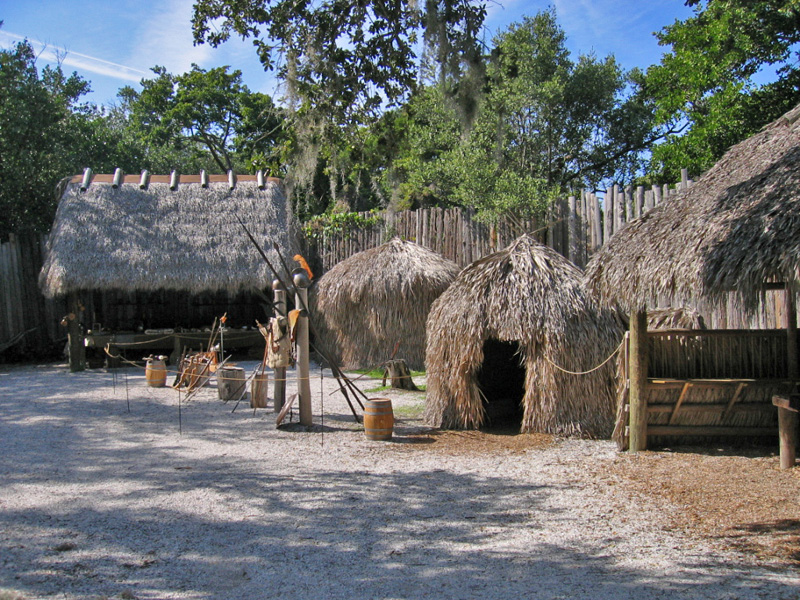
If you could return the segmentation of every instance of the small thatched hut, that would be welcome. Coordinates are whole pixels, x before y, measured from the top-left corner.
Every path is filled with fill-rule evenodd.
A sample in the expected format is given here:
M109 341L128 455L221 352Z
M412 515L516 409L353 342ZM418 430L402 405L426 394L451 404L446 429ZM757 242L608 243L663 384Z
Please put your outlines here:
M614 360L588 374L576 375L564 371L581 372L593 369L609 357L620 344L624 329L615 312L598 310L582 289L582 272L564 257L526 234L505 249L480 260L465 269L434 304L428 317L426 362L428 379L425 417L428 424L446 428L474 428L510 420L523 431L606 437L612 432L614 409Z
M734 146L695 184L623 228L593 258L586 271L588 288L603 302L620 305L630 312L631 333L630 446L634 451L646 448L648 437L655 428L649 421L647 394L652 382L648 382L647 309L658 298L671 298L674 304L700 299L721 302L732 292L738 296L745 308L755 312L765 290L787 288L788 340L783 378L798 380L795 296L800 276L800 105L753 136ZM735 405L742 403L738 390L703 429L692 423L698 432L709 432L714 425L719 432L736 433ZM781 408L781 429L788 441L782 447L782 464L793 464L797 424L795 414ZM678 407L685 399L682 393L669 424L675 426L679 419ZM766 404L767 415L775 409ZM743 380L739 385L754 386Z
M313 317L317 329L329 351L338 356L344 368L372 368L390 359L397 347L396 357L404 360L411 369L422 369L425 356L425 323L431 304L451 283L460 270L456 264L415 243L395 238L381 246L363 251L341 262L324 274L312 289L311 297Z

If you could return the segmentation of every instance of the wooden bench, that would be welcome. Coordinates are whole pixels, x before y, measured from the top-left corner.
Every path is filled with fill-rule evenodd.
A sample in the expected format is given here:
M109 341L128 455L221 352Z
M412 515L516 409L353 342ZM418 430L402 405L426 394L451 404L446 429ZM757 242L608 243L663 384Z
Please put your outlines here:
M669 414L669 424L647 426L647 436L662 436L769 436L777 434L777 426L763 427L707 425L676 425L679 414L719 414L721 419L735 413L768 414L776 409L768 403L751 404L738 403L746 388L755 386L784 387L788 390L795 382L785 379L759 379L731 378L727 379L665 378L648 378L647 390L680 389L677 400L673 403L648 403L648 414ZM686 403L691 389L730 389L730 398L724 403Z

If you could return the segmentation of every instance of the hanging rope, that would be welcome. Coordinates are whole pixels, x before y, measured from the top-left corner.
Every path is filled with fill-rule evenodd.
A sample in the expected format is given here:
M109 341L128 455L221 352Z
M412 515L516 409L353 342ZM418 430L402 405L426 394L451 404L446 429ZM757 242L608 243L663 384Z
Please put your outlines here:
M565 373L573 375L586 375L598 370L607 364L622 348L625 342L624 337L623 339L616 349L599 365L589 370L578 372L568 370L554 363L546 356L542 356L547 362L557 369Z

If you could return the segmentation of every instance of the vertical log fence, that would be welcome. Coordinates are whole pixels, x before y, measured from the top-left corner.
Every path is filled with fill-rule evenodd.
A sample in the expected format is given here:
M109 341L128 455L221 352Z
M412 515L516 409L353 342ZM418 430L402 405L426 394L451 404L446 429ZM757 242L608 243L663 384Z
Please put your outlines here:
M39 235L19 236L11 234L8 240L0 243L0 318L0 348L15 340L14 349L26 355L30 349L32 354L40 353L42 349L52 347L54 342L66 337L66 330L59 325L61 318L66 312L66 300L46 300L38 288L38 277L43 261L46 236Z
M323 272L354 254L379 245L396 235L415 242L445 256L463 267L478 259L502 248L523 233L529 233L556 250L583 269L593 253L631 220L642 215L685 186L691 185L691 181L687 179L674 186L654 187L648 188L615 185L607 189L601 198L594 192L585 190L554 202L541 219L520 222L504 218L491 225L476 220L474 211L460 208L430 208L392 213L386 212L377 224L344 226L338 231L324 233L308 241L310 251L317 259ZM359 213L367 221L374 222L374 213Z

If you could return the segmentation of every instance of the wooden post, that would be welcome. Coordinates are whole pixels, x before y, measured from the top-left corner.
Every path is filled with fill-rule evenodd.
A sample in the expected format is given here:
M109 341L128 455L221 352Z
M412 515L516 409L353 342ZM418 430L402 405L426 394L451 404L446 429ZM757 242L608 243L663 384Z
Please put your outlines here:
M84 334L82 324L82 316L83 308L76 293L69 293L68 308L69 312L66 318L66 324L68 332L69 362L70 372L84 371L85 367L85 347Z
M286 367L281 367L274 370L275 375L274 388L274 411L279 413L285 402L286 380ZM275 279L272 284L273 292L273 301L275 316L281 316L286 317L287 313L286 299L287 293L283 284L279 279Z
M798 421L798 413L779 406L778 410L779 424L780 469L789 469L795 466L796 456ZM793 286L787 282L785 293L787 318L787 357L788 375L790 380L796 380L799 374L797 344L797 320Z
M611 238L613 234L614 207L613 204L613 188L607 188L604 198L603 231L603 244L607 243Z
M625 204L624 195L620 189L619 184L613 184L613 190L614 220L613 235L621 229L625 222L625 217L624 210Z
M306 311L302 311L297 321L295 338L297 351L297 383L299 406L299 421L301 425L308 426L312 425L309 355L309 327L308 320L309 316ZM293 280L297 289L296 306L300 308L307 305L307 288L310 284L307 273L303 268L293 270Z
M630 404L629 423L629 452L634 453L647 449L647 416L648 412L646 391L648 360L647 313L646 309L630 312L630 351L629 355L630 379L629 400Z
M636 190L635 213L635 218L639 218L644 214L645 210L644 206L645 202L645 191L643 186L637 186Z
M622 224L629 222L634 219L634 211L635 213L634 205L633 188L630 186L625 186L624 191L625 213L625 217Z
M568 236L567 247L569 260L576 264L580 264L580 259L578 255L579 243L578 218L577 201L575 195L568 196L568 229L567 227Z
M594 212L593 223L595 233L594 244L592 250L593 252L599 249L604 244L603 236L603 232L601 224L602 217L601 216L600 204L596 194L592 193L591 196L592 207Z
M653 206L655 206L659 205L662 201L662 188L661 188L657 186L653 186L653 191L654 197L653 202Z

